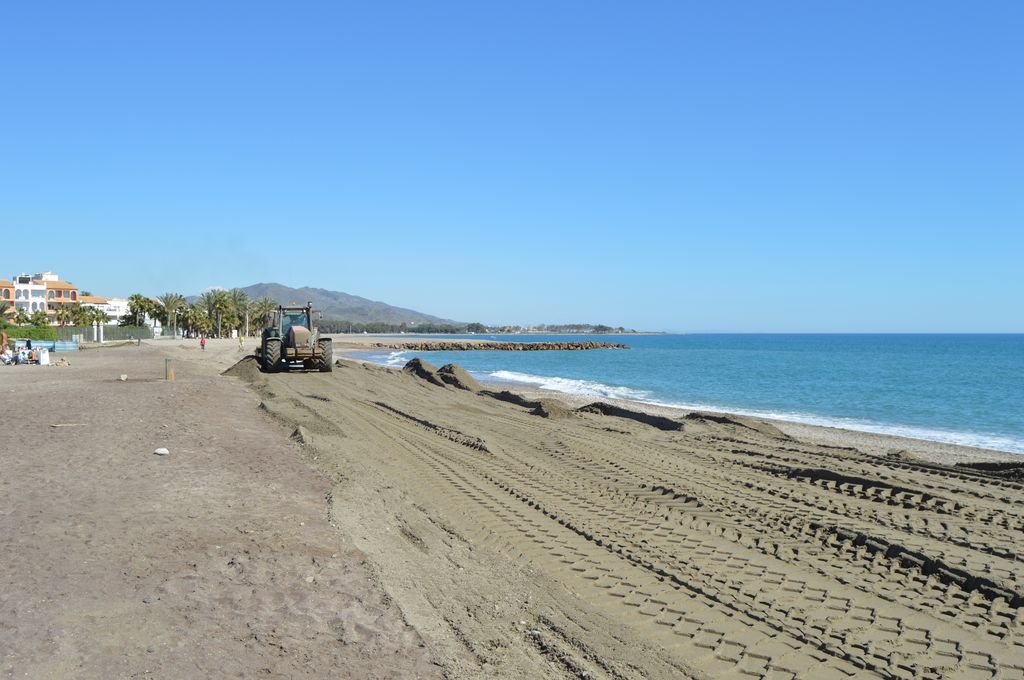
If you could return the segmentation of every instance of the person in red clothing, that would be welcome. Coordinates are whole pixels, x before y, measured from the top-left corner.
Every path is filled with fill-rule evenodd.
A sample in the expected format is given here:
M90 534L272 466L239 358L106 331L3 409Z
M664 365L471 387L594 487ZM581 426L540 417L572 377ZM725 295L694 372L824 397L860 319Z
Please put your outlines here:
M204 352L205 350L206 344L206 340L205 336L202 336L200 342L201 348Z

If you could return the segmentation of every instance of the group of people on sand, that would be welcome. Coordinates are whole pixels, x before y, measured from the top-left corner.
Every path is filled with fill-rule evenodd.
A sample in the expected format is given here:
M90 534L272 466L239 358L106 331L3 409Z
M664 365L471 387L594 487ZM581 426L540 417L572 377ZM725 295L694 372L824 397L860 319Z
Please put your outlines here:
M0 365L12 365L38 363L40 359L40 349L33 349L31 339L26 340L26 344L23 349L12 351L6 332L0 331Z

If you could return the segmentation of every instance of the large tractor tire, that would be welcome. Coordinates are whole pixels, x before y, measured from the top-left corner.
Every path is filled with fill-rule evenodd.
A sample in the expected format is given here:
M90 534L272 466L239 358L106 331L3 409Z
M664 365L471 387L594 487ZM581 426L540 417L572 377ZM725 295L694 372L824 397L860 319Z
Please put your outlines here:
M333 372L333 342L329 339L323 339L318 341L319 355L319 370L322 372Z
M282 347L281 340L277 339L266 339L264 343L262 354L263 370L269 373L277 372L280 368Z

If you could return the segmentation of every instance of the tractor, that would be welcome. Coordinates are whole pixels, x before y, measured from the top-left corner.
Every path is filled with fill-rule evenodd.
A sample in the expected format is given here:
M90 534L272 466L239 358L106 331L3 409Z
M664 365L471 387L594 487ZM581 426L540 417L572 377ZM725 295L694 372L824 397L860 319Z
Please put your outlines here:
M292 364L300 363L304 369L317 369L322 372L331 372L333 368L333 354L331 338L320 338L319 329L313 326L313 314L312 303L308 302L306 306L278 306L273 315L270 323L263 331L258 357L263 371L270 373L292 368Z

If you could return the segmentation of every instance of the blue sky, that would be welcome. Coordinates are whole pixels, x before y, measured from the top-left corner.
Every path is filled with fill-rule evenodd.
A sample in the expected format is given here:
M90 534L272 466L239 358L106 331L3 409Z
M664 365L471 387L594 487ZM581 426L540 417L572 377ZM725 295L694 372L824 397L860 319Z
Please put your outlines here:
M0 251L0 276L49 268L98 294L185 292L271 281L341 290L459 320L520 323L587 321L680 331L1024 331L1024 3L1016 2L588 2L450 3L25 3L3 7L0 20L0 224L9 244Z

